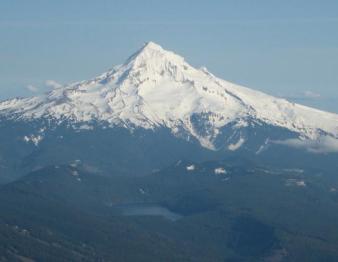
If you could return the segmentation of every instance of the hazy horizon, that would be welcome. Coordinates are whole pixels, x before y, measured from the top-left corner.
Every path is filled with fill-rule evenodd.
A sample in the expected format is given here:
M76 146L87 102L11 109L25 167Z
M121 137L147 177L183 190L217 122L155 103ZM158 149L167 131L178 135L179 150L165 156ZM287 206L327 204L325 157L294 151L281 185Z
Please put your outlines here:
M334 70L338 65L338 37L336 30L338 23L338 2L334 1L319 2L315 1L280 2L276 1L232 1L212 2L207 5L202 1L195 1L193 6L189 1L173 1L169 3L153 1L93 1L74 1L43 2L1 1L0 6L0 32L2 39L0 46L0 100L18 96L30 96L58 85L89 79L107 70L112 66L123 63L126 58L142 46L144 42L153 41L182 56L195 67L205 66L214 74L226 80L293 101L320 109L338 113L338 95L337 88L338 76Z

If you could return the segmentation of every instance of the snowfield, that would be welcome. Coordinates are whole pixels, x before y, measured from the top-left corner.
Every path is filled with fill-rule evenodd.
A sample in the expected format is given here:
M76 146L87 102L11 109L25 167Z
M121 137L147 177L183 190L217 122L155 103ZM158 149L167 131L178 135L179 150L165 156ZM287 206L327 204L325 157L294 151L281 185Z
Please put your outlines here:
M172 52L165 50L154 42L149 42L124 63L93 79L57 88L45 94L29 98L7 100L0 103L0 115L9 118L28 121L33 119L42 118L52 119L58 123L66 120L76 123L83 123L82 128L91 129L90 121L100 121L110 126L122 126L131 129L137 127L148 129L155 129L159 127L171 128L173 135L182 129L194 137L205 147L214 149L214 141L223 127L230 123L235 123L238 128L247 126L249 119L275 126L285 128L298 134L301 139L317 140L324 134L337 142L338 136L338 115L318 110L293 103L225 81L209 73L205 68L197 69L191 66L181 57ZM195 115L204 121L205 132L201 133L192 122ZM238 142L230 145L229 150L238 150L245 142L244 138L240 138Z

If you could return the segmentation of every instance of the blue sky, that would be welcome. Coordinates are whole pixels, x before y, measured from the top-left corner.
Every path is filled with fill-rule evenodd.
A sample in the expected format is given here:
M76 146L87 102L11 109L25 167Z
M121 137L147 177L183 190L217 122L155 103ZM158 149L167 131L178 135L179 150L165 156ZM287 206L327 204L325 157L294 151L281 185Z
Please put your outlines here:
M193 1L181 0L159 1L134 0L112 1L60 0L56 1L40 0L0 0L0 99L18 96L32 95L37 91L45 90L59 83L63 84L90 78L105 71L113 65L120 64L132 53L141 47L143 43L151 40L185 57L188 62L197 67L205 66L216 75L230 81L272 94L285 97L302 103L338 113L338 0L317 1L313 0L275 0Z

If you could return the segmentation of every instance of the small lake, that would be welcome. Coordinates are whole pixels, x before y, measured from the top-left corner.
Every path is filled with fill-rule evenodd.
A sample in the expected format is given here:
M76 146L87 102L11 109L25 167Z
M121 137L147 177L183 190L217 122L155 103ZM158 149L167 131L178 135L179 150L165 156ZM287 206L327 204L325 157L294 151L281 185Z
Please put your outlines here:
M162 217L171 221L175 221L183 217L183 216L177 213L173 212L166 208L157 204L137 203L133 204L129 204L113 206L112 208L116 210L117 213L123 216L158 216Z

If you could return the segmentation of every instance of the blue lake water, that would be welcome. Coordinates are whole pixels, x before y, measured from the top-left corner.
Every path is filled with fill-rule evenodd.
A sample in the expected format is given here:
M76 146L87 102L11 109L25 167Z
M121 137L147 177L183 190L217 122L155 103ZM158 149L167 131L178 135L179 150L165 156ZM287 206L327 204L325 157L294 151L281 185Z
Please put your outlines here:
M155 204L136 203L138 204L131 204L121 205L113 207L118 213L124 216L158 216L162 217L171 221L175 221L183 217L182 216L182 215L175 213L164 207L156 204Z

